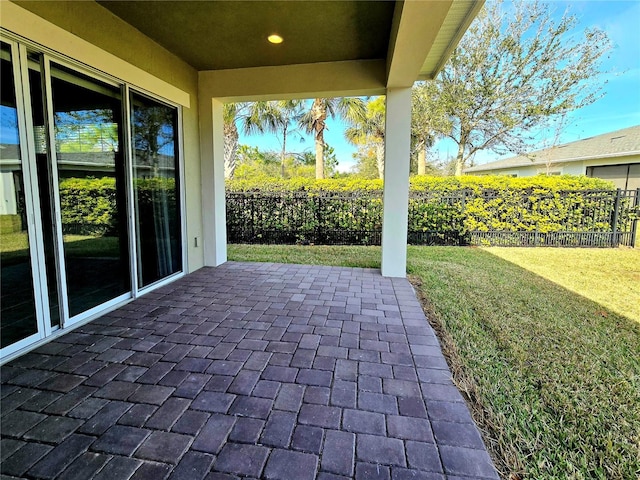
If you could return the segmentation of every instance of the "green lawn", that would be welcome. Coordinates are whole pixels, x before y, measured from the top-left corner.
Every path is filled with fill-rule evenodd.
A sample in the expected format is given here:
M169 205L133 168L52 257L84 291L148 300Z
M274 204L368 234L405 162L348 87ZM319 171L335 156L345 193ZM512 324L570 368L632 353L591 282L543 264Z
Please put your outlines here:
M590 298L603 306L605 314L612 311L640 322L640 249L603 249L523 248L490 248L486 250L494 255L521 266L578 294Z
M341 266L371 268L380 268L380 247L344 246L311 246L289 245L228 245L228 254L229 260L259 262L292 263L300 264Z
M640 295L636 288L621 301L616 293L624 290L626 274L620 274L619 269L637 274L638 255L627 250L507 249L488 249L449 247L409 247L408 270L432 322L439 332L458 385L466 393L498 467L506 478L510 473L533 479L636 479L640 473L640 324L630 319L633 313L622 314L601 300L602 292L617 305L625 303L640 304ZM380 261L380 249L375 247L231 246L228 251L230 260L282 262L377 267ZM536 262L547 266L547 273L532 271ZM575 269L573 284L561 274ZM574 285L579 277L582 287Z
M75 257L88 257L92 256L111 257L116 257L120 255L118 243L118 237L98 237L78 235L64 235L65 249L65 255ZM0 257L3 264L19 261L26 261L28 256L28 238L26 232L20 232L16 233L3 233L0 237Z

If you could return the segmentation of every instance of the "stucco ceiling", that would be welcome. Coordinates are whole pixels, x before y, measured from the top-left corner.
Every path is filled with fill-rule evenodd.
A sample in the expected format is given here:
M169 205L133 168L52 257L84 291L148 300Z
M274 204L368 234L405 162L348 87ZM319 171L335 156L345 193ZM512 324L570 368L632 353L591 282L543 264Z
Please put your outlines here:
M214 98L262 100L322 96L376 95L385 93L389 88L408 88L417 80L432 79L442 68L450 53L482 6L483 0L399 0L395 1L337 0L272 0L250 1L229 0L185 1L33 1L13 0L20 8L39 16L98 47L124 59L136 59L136 39L143 40L142 49L155 42L171 53L197 70L199 87ZM267 36L275 31L284 37L284 43L274 46L266 41ZM151 71L155 69L154 58L145 60ZM164 66L161 75L171 75ZM18 21L14 28L21 29ZM136 35L135 28L143 35Z
M98 1L101 5L199 70L213 70L354 60L384 59L387 55L395 1L219 1ZM284 37L284 44L273 45L267 42L266 37L274 31Z

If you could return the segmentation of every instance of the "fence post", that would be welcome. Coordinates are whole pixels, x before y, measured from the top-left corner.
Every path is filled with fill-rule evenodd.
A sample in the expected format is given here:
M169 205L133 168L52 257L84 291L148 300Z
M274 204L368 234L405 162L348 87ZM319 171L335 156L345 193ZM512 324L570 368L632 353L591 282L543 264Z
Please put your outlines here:
M255 235L256 213L255 207L256 199L256 194L254 193L249 197L251 208L250 227L250 231L251 242L252 244L255 240ZM245 199L247 198L246 196Z
M638 225L638 218L637 216L639 212L640 202L640 188L637 188L635 197L634 202L634 207L635 217L632 222L631 227L631 247L635 248L636 241L636 237Z
M322 196L324 192L320 191L316 195L317 201L316 220L315 234L314 243L318 244L322 243L320 240L320 235L321 229L320 225L321 219L321 209L323 208L322 201Z
M621 190L619 187L616 192L616 196L615 200L613 216L612 239L611 241L612 247L616 247L620 244L617 239L618 221L619 213L619 209L621 194Z
M458 242L458 246L462 246L464 241L463 236L460 231L464 231L464 226L466 222L466 204L467 190L466 188L462 190L462 197L461 212L460 219L461 225L458 226L457 230ZM465 236L467 232L466 231ZM469 237L470 240L470 234ZM471 243L471 241L468 242Z

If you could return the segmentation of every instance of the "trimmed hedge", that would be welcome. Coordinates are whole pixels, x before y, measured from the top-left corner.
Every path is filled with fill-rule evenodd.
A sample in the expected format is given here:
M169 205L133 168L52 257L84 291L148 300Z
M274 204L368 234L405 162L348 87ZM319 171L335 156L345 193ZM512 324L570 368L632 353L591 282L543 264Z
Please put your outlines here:
M23 228L22 220L20 215L10 214L6 214L4 215L0 215L0 234L8 234L22 232Z
M542 234L553 232L611 232L616 191L610 182L582 176L541 176L520 178L482 176L478 177L413 177L411 181L409 207L409 244L469 244L472 232L534 232ZM379 244L382 218L382 181L353 179L312 180L304 179L285 180L265 178L258 181L234 180L227 183L227 228L230 242L267 243L284 243ZM629 198L621 198L617 229L623 231L637 212L629 208ZM546 243L543 237L536 237L536 242Z
M118 221L115 208L117 196L116 182L115 178L107 177L100 178L71 178L62 180L59 185L61 205L63 232L73 234L116 235L118 230L117 225ZM168 195L171 202L175 200L175 179L151 178L153 179L135 179L138 206L145 214L149 214L148 207L153 204L153 191L160 191L164 195Z
M518 178L499 176L467 177L412 177L411 182L409 208L409 244L468 244L471 232L534 232L542 234L557 232L611 232L616 191L611 183L600 179L571 176L542 176ZM315 180L300 178L289 180L265 178L258 181L234 180L227 182L227 228L230 242L269 243L288 243L379 244L382 220L382 180L342 179ZM115 178L70 178L60 182L63 229L67 233L112 235L118 230L114 209L117 194ZM136 179L139 207L152 206L154 189L174 197L175 192L174 179ZM629 205L629 198L621 198L617 229L622 232L639 213Z
M413 176L410 180L410 191L451 192L466 190L478 193L489 192L498 192L510 189L537 193L578 190L615 190L612 183L602 179L568 175L554 176L539 175L530 177L480 176L447 177ZM229 192L281 191L322 191L326 192L383 191L383 181L378 179L372 180L364 179L344 178L317 180L305 178L297 178L286 180L266 176L258 179L246 180L228 180L226 185Z
M101 178L71 178L62 180L59 185L61 204L61 210L63 229L64 233L85 234L103 234L108 235L116 230L117 221L115 209L117 192L115 178L105 177Z

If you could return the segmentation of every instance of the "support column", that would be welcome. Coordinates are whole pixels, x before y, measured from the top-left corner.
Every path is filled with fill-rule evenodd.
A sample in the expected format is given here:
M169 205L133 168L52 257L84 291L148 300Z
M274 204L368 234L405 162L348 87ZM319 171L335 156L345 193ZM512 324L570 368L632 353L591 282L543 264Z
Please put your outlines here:
M223 123L223 103L205 96L201 96L200 104L201 160L203 233L204 266L217 266L227 261L226 214L225 182L224 175L224 146Z
M383 206L382 243L382 258L381 265L382 275L386 277L406 277L407 249L408 211L410 153L411 107L411 87L387 89L386 98L385 139L385 154Z

